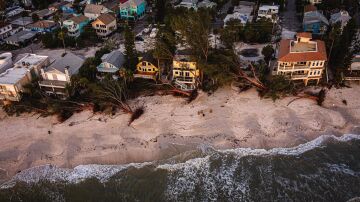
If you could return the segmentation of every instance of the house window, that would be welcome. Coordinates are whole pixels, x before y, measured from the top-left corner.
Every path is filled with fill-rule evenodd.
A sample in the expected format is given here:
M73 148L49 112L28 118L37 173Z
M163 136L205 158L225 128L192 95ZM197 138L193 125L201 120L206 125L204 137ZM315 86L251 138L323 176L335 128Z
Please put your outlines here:
M57 75L56 74L52 74L53 80L58 80L57 77Z
M145 66L146 66L146 62L142 62L142 65Z
M190 73L189 72L185 72L185 76L188 77L190 76Z
M151 72L151 69L148 69L149 72Z

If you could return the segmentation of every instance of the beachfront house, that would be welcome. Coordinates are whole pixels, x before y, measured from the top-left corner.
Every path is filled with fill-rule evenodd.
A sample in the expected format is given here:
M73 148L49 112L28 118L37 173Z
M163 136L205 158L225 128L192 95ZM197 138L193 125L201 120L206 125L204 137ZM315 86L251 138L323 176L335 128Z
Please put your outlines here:
M146 1L144 0L127 0L129 1L121 2L120 5L120 17L121 19L132 20L136 20L143 16L145 14L146 6Z
M84 30L84 27L90 23L90 19L83 15L77 15L79 16L75 16L63 22L64 27L66 27L68 31L67 34L72 37L79 37Z
M311 33L304 33L297 33L295 40L289 39L284 39L280 41L278 53L278 59L277 66L274 73L277 75L283 75L288 78L292 80L302 80L306 86L309 81L316 81L317 84L322 77L324 71L327 58L325 43L320 40L313 40Z
M303 31L306 32L310 32L314 34L322 34L326 33L327 29L329 25L329 21L327 19L320 11L316 10L317 11L312 11L304 13L303 24Z
M197 63L192 59L190 54L185 50L181 51L178 51L175 56L173 60L172 69L172 79L176 87L182 90L187 91L193 90L196 89L197 85L197 80L200 74L200 72L198 68L197 67Z
M158 68L155 64L157 63L155 59L153 58L151 54L147 53L140 57L139 58L139 63L137 64L136 69L134 76L136 78L148 79L155 80L157 79L157 74L158 76L159 70Z
M341 29L342 29L346 26L348 22L351 18L351 17L347 11L343 10L342 10L337 13L332 14L330 20L330 24L333 25L337 23L340 23Z
M360 55L355 55L352 60L351 63L350 67L342 73L342 79L346 82L353 82L355 81L360 83Z
M116 19L113 15L109 14L102 14L93 22L92 23L92 27L96 30L96 34L100 37L104 38L108 36L117 30L117 24Z
M53 32L56 28L57 30L58 26L54 21L46 20L41 20L29 25L28 28L32 31L40 33L46 33Z
M65 97L69 94L66 90L66 86L71 82L71 76L77 74L80 68L84 64L85 59L70 52L62 54L61 58L55 60L49 67L45 67L41 68L41 76L42 80L39 81L39 85L42 90L48 94L52 95L56 95L61 97Z
M102 5L92 4L87 4L84 10L84 15L90 19L90 20L94 20L98 18L101 15L107 13L111 12L110 11L109 9Z
M24 86L30 83L35 78L39 76L40 69L50 64L48 56L43 56L32 54L25 54L23 58L16 62L12 68L6 70L0 74L0 99L2 102L7 101L21 101L22 93L27 91Z
M114 79L118 79L119 73L119 71L123 66L125 62L125 58L124 54L120 51L119 50L115 50L107 54L104 54L101 59L102 60L101 64L97 66L97 77L98 79L102 79L106 77L106 76L110 76Z
M257 19L258 20L262 18L270 19L272 22L276 22L278 21L279 5L263 5L259 7Z

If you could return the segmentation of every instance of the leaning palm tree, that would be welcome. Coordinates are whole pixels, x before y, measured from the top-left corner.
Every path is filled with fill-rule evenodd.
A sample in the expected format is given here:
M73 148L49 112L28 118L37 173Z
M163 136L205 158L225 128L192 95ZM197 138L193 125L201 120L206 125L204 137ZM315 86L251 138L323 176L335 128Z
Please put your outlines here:
M66 53L65 37L66 34L64 30L62 28L58 34L58 37L62 42L64 49L64 53Z

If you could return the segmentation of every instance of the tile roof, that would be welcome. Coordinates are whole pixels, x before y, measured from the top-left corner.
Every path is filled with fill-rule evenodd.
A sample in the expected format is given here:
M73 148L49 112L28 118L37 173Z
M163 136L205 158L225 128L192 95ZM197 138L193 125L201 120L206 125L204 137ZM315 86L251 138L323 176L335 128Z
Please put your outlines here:
M69 19L72 21L77 24L79 24L89 19L89 18L83 15L78 15L80 16L75 16Z
M116 19L113 15L109 14L103 14L101 15L96 19L102 22L107 25L116 20Z
M306 61L323 60L327 60L326 48L324 42L319 40L315 40L313 41L317 43L317 49L316 51L300 52L290 52L291 44L295 41L288 39L284 39L280 41L280 45L278 57L278 61L285 62L299 62Z
M84 13L90 13L97 14L101 14L102 10L106 8L102 5L91 4L87 4L84 10Z
M54 26L57 24L53 21L45 20L41 20L43 21L38 21L34 23L31 25L30 25L31 27L42 28L49 28Z
M307 4L309 5L305 5L304 8L304 12L316 11L317 9L317 7L311 4Z

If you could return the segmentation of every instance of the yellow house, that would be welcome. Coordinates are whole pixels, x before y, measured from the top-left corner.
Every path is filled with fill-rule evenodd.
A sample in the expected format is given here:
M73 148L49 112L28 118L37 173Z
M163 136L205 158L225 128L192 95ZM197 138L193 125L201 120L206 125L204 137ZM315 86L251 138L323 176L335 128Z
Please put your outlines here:
M93 22L92 23L92 27L96 30L96 34L100 37L106 37L110 35L112 33L117 30L117 24L116 19L113 15L109 14L102 14Z
M135 78L151 79L156 80L156 76L158 75L159 71L158 67L155 65L156 63L155 59L149 54L145 54L144 56L140 57L139 58L139 62L136 67L136 71L134 75Z
M193 90L196 88L197 84L197 80L200 74L200 72L195 61L191 60L190 56L186 54L178 54L174 57L173 62L173 68L172 73L173 79L172 79L175 84L176 87L181 89L182 90Z

